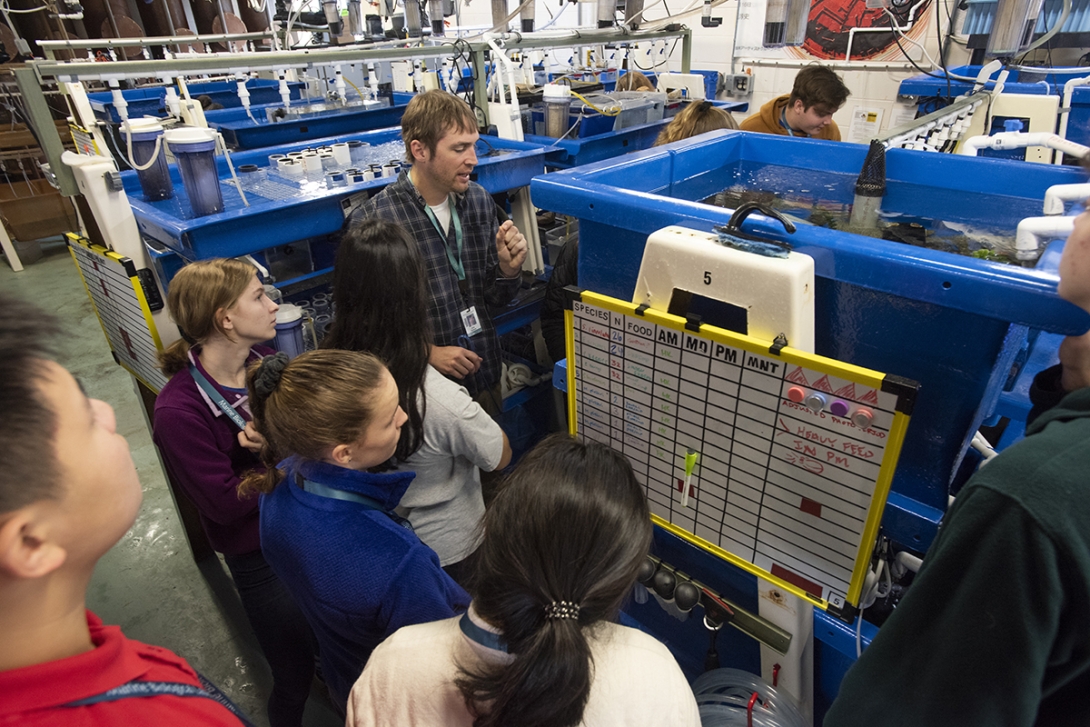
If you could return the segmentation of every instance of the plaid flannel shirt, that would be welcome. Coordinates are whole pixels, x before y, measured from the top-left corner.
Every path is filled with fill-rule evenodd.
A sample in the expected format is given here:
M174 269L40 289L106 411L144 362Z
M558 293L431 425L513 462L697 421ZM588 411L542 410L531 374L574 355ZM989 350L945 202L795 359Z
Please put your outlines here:
M459 381L474 395L495 385L501 376L501 351L489 307L505 305L514 297L520 287L520 277L508 279L501 276L495 242L499 225L493 199L480 185L471 182L466 193L454 195L454 202L463 227L462 261L465 269L466 294L462 294L457 276L447 257L447 245L456 250L454 226L450 223L446 240L441 236L425 212L426 203L405 172L401 172L397 180L355 210L346 223L350 226L373 216L401 224L419 244L425 266L429 290L429 316L434 346L459 346L459 336L466 334L460 311L475 305L483 330L470 339L470 348L483 358L479 371Z

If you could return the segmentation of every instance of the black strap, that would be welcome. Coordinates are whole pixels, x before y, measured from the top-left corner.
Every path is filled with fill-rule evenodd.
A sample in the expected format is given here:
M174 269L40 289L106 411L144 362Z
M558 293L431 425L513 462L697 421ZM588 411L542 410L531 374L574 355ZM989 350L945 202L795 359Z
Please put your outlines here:
M217 687L202 675L197 673L201 687L178 682L156 682L135 680L96 695L64 704L63 707L80 707L132 698L166 696L206 698L215 701L232 713L244 727L255 727L243 712Z

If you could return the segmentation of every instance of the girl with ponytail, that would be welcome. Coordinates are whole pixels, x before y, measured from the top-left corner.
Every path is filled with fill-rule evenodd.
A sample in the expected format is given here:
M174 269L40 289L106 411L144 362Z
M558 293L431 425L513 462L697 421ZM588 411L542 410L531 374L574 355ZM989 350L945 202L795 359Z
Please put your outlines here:
M249 392L256 430L262 439L261 460L265 468L246 477L239 488L243 495L259 491L262 550L271 566L302 608L318 639L324 676L334 703L343 710L350 689L376 645L400 627L449 617L465 609L470 598L440 567L439 560L394 510L415 476L411 471L377 472L395 453L407 416L399 404L398 384L375 355L355 351L322 350L305 353L290 361L284 354L268 357L250 368Z
M638 724L696 727L701 723L693 694L670 652L650 635L613 623L651 543L651 525L645 497L625 457L601 445L554 434L528 454L505 481L485 517L470 610L462 617L402 629L378 647L352 691L348 707L348 726L412 725L567 727L579 725Z
M277 305L267 297L253 265L236 259L211 259L186 265L174 277L169 287L167 305L182 337L160 354L160 367L170 379L155 400L153 435L168 475L194 503L211 546L223 555L248 619L272 671L273 689L267 706L270 727L300 727L314 672L314 637L301 611L261 554L257 497L240 497L237 490L243 475L261 464L254 453L261 443L252 426L245 387L246 365L274 351L259 344L274 337Z

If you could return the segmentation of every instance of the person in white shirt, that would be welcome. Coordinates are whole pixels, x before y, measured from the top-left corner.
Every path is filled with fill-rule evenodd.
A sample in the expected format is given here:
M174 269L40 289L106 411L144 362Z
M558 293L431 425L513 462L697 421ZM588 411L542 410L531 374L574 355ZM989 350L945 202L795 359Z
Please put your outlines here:
M485 517L484 533L470 590L473 600L468 612L458 618L401 628L376 649L349 695L348 727L437 725L491 727L516 724L525 727L646 724L697 727L700 723L696 700L678 665L666 647L647 634L612 622L631 589L650 544L652 528L645 497L625 457L606 447L560 435L551 436L527 454L503 484Z
M386 363L398 386L402 407L408 414L392 464L399 469L416 471L416 477L399 503L397 513L409 520L420 539L438 554L442 568L455 580L465 587L485 510L479 472L505 468L512 458L509 442L499 425L471 397L464 387L440 374L429 362L431 343L427 313L427 282L419 249L401 225L376 218L363 221L344 232L337 255L333 276L334 319L322 347L373 353Z

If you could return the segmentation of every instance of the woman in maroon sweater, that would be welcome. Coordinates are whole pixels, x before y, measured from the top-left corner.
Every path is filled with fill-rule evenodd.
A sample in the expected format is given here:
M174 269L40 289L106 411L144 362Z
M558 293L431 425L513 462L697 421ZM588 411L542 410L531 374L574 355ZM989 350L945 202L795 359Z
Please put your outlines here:
M161 369L170 379L156 401L153 437L171 477L198 507L203 527L213 547L223 554L248 618L271 668L274 684L267 708L271 727L299 727L314 671L314 638L304 616L262 556L259 537L258 498L240 498L236 487L249 470L262 467L255 453L262 441L252 428L245 386L246 366L273 351L257 344L274 338L277 305L267 297L252 265L235 259L215 259L188 264L170 281L168 308L183 337L160 354Z

